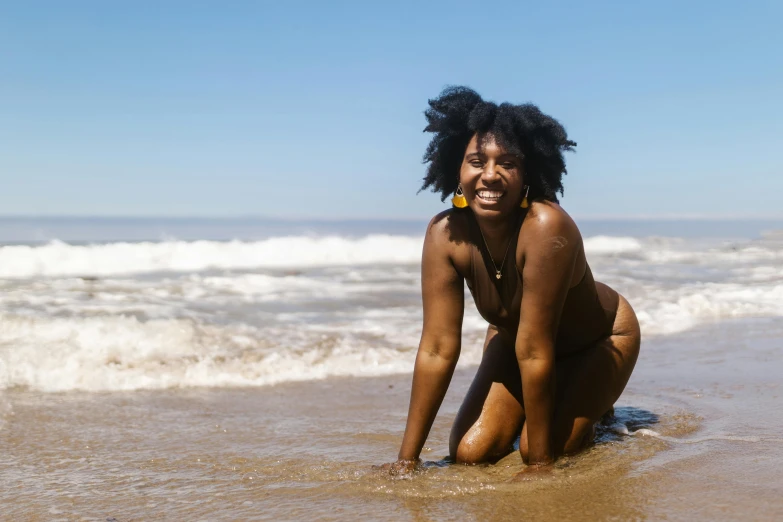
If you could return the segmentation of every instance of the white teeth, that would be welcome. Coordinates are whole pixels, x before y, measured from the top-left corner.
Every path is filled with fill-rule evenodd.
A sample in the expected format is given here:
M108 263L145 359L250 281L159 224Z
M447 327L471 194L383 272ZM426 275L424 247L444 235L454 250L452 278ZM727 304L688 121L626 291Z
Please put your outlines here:
M477 191L477 196L483 199L488 200L497 200L503 196L503 192L498 191L481 190Z

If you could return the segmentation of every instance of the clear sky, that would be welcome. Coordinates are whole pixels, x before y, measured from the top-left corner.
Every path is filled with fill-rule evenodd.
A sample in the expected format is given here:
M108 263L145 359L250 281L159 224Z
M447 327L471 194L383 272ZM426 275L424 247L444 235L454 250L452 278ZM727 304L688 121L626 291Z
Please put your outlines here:
M209 2L205 1L32 1L0 3L0 215L240 216L421 218L447 207L433 193L417 193L425 169L420 160L430 136L423 134L425 103L447 85L464 83L494 101L533 102L562 122L579 147L569 157L563 204L574 216L783 216L783 1L536 2L336 1Z

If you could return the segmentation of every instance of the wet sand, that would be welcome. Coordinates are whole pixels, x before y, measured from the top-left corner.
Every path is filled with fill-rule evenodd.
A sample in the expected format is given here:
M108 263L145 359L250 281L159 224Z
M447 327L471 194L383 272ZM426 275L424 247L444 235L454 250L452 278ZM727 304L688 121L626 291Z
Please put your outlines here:
M585 454L560 461L549 479L521 484L508 481L523 466L516 452L493 466L468 467L444 463L450 426L475 370L458 370L427 444L425 469L406 479L393 479L371 466L394 460L406 418L410 375L367 378L340 378L255 388L211 389L98 393L43 393L15 389L0 394L0 466L2 519L15 520L177 520L328 520L351 519L398 520L499 520L525 517L579 519L721 519L774 520L783 518L783 323L778 319L736 321L708 326L675 335L645 340L636 371L617 407L617 425L601 429L597 444ZM622 425L634 434L622 436Z

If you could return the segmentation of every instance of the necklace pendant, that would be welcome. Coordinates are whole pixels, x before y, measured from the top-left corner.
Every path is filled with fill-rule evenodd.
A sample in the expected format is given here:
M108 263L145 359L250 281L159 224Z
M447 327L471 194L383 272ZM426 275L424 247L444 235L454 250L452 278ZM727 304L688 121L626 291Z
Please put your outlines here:
M499 272L500 271L496 272L496 279L500 280L502 277L501 273Z

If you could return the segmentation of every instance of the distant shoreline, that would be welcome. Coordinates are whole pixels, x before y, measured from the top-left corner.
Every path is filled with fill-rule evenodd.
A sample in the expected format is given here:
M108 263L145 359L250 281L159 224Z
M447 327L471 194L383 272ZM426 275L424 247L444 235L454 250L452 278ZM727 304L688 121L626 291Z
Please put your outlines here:
M170 240L194 241L201 240L226 241L234 240L255 241L284 236L335 236L356 238L379 234L423 237L429 218L416 219L288 219L257 217L212 218L208 217L110 217L88 216L0 216L0 244L40 244L55 240L67 242L161 241ZM576 220L584 238L601 235L611 236L748 239L760 238L769 233L783 230L783 219L673 219L667 218L645 219L580 219Z
M248 215L227 216L163 215L111 215L31 214L0 214L0 221L111 221L134 222L247 222L270 223L310 223L314 222L337 223L368 222L418 222L431 219L431 215L408 217L355 217L305 216L299 217ZM634 221L657 222L685 221L717 223L722 222L783 222L783 215L709 215L687 214L655 215L581 215L571 213L572 217L578 221L602 222L617 221Z

